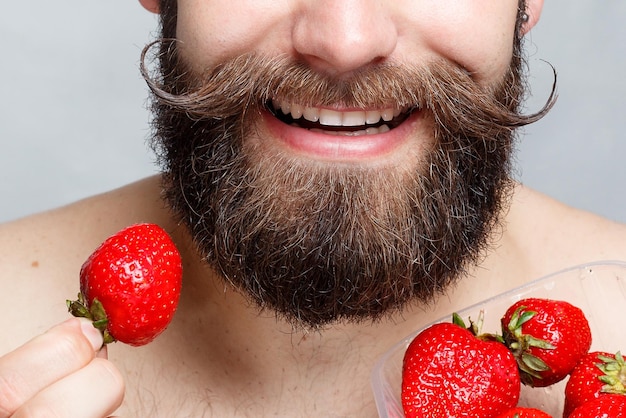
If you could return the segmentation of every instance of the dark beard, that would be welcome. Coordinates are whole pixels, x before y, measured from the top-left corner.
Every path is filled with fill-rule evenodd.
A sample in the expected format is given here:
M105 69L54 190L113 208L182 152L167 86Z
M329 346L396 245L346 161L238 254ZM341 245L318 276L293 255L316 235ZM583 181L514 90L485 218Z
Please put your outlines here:
M412 301L430 302L483 257L507 204L511 189L510 164L515 128L539 119L551 106L552 98L541 112L526 117L517 113L523 91L518 47L504 81L486 88L477 84L466 71L445 62L434 62L417 69L380 66L353 75L350 79L336 80L284 59L246 55L220 65L202 77L193 74L178 57L175 42L162 41L159 79L144 74L154 94L155 129L154 144L164 168L164 186L168 203L194 238L200 253L214 269L261 308L272 310L298 326L317 328L337 320L374 320L385 314L396 312ZM376 108L391 104L419 108L432 128L435 146L417 154L411 171L389 166L363 168L349 165L315 164L253 147L248 136L256 134L255 127L263 107L275 97L306 105L343 104L349 108Z

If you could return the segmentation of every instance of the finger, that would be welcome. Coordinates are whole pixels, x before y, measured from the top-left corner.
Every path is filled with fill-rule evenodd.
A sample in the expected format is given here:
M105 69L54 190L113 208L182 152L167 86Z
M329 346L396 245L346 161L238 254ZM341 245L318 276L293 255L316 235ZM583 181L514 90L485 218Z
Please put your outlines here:
M106 345L105 345L97 352L96 357L104 359L108 359L108 350Z
M73 418L79 416L83 418L100 418L107 417L119 407L123 399L124 393L124 381L118 370L110 361L99 358L95 359L84 367L43 390L20 407L11 418L21 418L45 416Z
M102 344L102 337L99 331L94 328L89 321L76 318L72 318L36 337L22 346L0 358L0 417L8 417L24 403L37 393L55 382L89 364Z

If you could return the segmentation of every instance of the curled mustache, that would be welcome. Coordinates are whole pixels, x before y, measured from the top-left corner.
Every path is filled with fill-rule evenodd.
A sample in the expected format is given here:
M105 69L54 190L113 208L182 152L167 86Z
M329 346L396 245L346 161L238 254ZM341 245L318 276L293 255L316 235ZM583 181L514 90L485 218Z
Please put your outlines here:
M552 107L556 100L556 73L554 69L554 85L544 107L535 113L524 115L519 113L522 84L508 80L519 80L520 76L513 68L508 71L500 85L488 87L479 85L469 72L442 59L417 67L395 65L386 63L361 69L346 77L338 78L314 71L306 65L283 56L271 57L255 54L241 55L214 67L200 77L192 72L178 55L174 39L156 40L144 48L141 58L141 72L158 103L185 114L192 120L217 121L240 116L251 110L263 108L274 98L306 106L360 108L368 109L389 107L422 109L431 113L438 127L449 134L490 140L541 119ZM173 43L169 46L160 45L161 68L183 68L182 73L164 74L159 79L151 75L146 62L150 50L160 43Z

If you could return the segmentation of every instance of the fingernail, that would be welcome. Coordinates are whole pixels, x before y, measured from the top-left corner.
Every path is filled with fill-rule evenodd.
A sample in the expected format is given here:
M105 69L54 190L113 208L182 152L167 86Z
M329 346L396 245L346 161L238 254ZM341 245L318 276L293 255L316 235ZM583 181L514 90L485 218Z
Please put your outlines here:
M103 344L103 337L100 331L94 327L92 322L90 320L79 318L81 324L81 328L82 332L85 336L90 342L95 351L99 350Z

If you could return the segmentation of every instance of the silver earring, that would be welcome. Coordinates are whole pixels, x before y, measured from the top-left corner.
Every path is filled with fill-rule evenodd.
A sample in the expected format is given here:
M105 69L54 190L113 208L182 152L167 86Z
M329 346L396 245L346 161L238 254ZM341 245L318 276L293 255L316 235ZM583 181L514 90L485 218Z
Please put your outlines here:
M529 21L529 15L525 12L524 12L521 17L522 22L526 23L527 22Z

